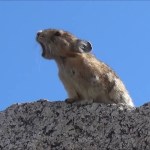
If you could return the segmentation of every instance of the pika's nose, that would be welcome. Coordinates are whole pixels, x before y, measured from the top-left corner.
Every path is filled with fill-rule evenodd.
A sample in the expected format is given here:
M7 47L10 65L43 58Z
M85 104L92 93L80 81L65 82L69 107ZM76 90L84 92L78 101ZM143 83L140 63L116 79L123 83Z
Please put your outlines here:
M41 35L42 31L43 30L41 30L37 32L37 38Z

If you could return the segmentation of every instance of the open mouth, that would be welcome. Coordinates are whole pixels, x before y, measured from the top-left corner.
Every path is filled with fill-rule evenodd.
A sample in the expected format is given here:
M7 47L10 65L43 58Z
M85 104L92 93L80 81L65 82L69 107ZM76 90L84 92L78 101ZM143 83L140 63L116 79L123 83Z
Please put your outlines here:
M40 44L42 48L42 55L43 57L47 54L46 53L45 47L43 43L40 43Z
M41 54L44 58L46 55L46 50L45 46L42 42L38 41L41 46L42 50L42 54Z
M52 57L52 56L49 49L48 48L44 43L43 45L43 42L38 41L41 46L42 50L42 55L41 53L42 57L43 57L47 59L51 59Z
M38 35L36 39L37 41L41 46L42 50L41 56L42 54L42 58L43 57L47 59L51 59L52 58L51 53L50 47L44 42L43 41Z

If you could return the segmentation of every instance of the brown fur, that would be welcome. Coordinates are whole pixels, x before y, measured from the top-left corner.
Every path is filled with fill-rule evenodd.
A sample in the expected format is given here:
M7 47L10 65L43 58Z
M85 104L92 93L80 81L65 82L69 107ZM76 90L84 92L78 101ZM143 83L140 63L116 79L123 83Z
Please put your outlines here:
M76 37L68 32L60 30L47 29L37 33L37 41L42 45L43 51L42 56L48 59L54 59L58 65L59 71L59 76L65 87L68 93L69 98L66 101L71 103L75 101L86 101L106 103L121 103L129 105L134 107L132 100L129 95L123 83L111 68L101 61L98 60L89 52L91 47L90 43L86 41L81 40Z

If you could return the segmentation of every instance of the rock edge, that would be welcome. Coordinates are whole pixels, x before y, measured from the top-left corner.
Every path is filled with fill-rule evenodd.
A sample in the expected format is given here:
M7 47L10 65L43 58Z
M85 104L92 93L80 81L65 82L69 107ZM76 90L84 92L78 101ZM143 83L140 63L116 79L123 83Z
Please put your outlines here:
M0 112L0 150L150 150L150 103L146 103L146 104L138 108L132 108L124 105L108 104L109 105L103 104L95 103L88 105L84 105L80 106L77 104L67 104L64 102L59 101L55 102L51 102L44 100L40 100L32 103L16 104L11 106L4 111Z

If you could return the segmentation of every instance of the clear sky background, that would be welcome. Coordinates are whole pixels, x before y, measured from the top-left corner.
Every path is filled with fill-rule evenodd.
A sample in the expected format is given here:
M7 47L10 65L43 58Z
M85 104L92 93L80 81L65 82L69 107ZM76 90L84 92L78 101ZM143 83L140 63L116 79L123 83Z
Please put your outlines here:
M100 1L62 1L64 2L56 1L30 1L22 2L1 1L0 4L0 111L11 105L17 103L32 102L44 98L52 101L57 100L63 100L67 98L67 94L57 75L58 71L55 62L46 60L41 57L41 48L35 39L36 34L38 30L49 28L63 29L71 32L80 38L91 41L93 48L93 52L97 58L102 60L113 68L123 81L125 84L136 106L140 106L149 101L150 101L150 2L134 1L126 1L122 2L118 1L106 1L108 2Z

